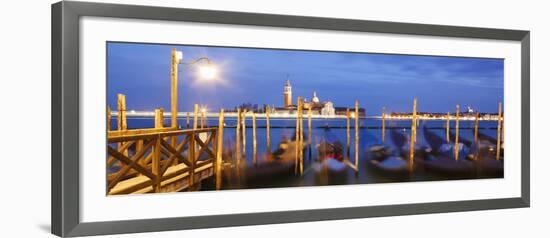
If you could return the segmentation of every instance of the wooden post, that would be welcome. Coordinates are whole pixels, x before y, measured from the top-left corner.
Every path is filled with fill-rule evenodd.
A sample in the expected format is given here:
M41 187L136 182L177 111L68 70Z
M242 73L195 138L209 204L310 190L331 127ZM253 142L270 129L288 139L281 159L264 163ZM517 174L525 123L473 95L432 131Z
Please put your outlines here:
M243 150L243 154L245 158L246 156L246 115L247 111L245 108L242 112L241 122L242 122L242 132Z
M357 99L355 102L355 166L356 174L358 174L359 166L358 168L359 152L359 109L359 103Z
M455 156L455 160L459 161L458 160L459 150L458 146L459 140L459 112L460 108L459 105L456 105L456 110L455 135L455 151L454 149Z
M267 107L266 114L266 123L267 141L267 151L268 157L271 153L270 144L270 119L269 114L270 109L268 105Z
M474 133L474 142L477 147L478 139L478 129L479 131L478 127L479 121L478 123L479 117L479 112L476 112L475 116Z
M299 124L300 118L300 106L301 97L298 97L297 102L296 118L295 137L295 142L294 140L295 148L295 174L299 173L298 172L299 154L299 141L300 137L299 134L300 128L299 130L300 122Z
M236 156L237 164L240 165L241 151L241 111L239 107L237 110L237 116L236 135ZM237 169L239 169L238 167Z
M197 130L198 126L198 112L199 108L198 104L194 104L194 113L193 117L194 115L193 122L193 130Z
M193 130L190 134L189 143L188 161L191 163L189 175L189 187L191 190L194 185L195 181L194 180L195 175L196 153L196 144L195 133Z
M202 109L201 107L200 114L200 128L203 129L205 125L205 111L204 106Z
M126 106L126 99L124 94L118 94L117 97L118 97L117 104L118 117L117 118L117 128L119 131L123 131L127 130ZM125 150L120 152L123 154L128 157L128 151L127 149ZM118 144L119 148L123 146L125 144L122 142Z
M416 120L417 101L416 96L413 100L413 111L411 125L411 132L409 144L409 171L412 172L414 168L414 158L415 148Z
M118 99L117 103L118 109L117 107L118 114L117 123L118 121L117 129L120 131L127 130L126 110L126 99L124 94L118 94Z
M502 105L499 101L498 107L498 111L497 126L497 137L496 160L500 160L501 139L502 117Z
M382 141L384 144L385 140L385 121L386 117L385 108L384 106L382 109Z
M257 161L257 142L256 125L256 114L253 110L252 114L252 118L253 132L253 164L256 165Z
M111 108L109 105L107 108L107 131L111 131Z
M303 100L304 99L300 98L300 105L299 112L300 124L299 128L300 128L299 136L299 140L298 147L299 145L300 167L300 174L302 177L303 173L303 144L304 140L303 123Z
M157 109L155 109L155 128L161 128L165 127L163 125L164 120L163 113L163 109L161 108Z
M190 128L190 114L191 113L187 112L186 124L186 128Z
M446 140L449 145L450 141L450 112L447 113L446 129Z
M161 178L162 175L160 173L161 168L160 164L161 150L161 139L160 134L155 140L155 142L152 153L153 153L152 162L152 171L155 176L155 180L153 186L156 193L160 192Z
M312 141L311 136L312 138L312 115L311 104L310 107L308 109L308 144L311 145Z
M347 154L347 155L349 159L350 147L350 116L351 118L350 110L348 107L346 110L346 121L347 143L346 142Z
M217 140L216 167L215 165L216 171L216 188L218 191L221 187L223 158L223 146L224 118L224 109L221 109L219 115L218 127Z
M177 57L177 52L175 48L172 48L171 57L171 126L172 128L177 129L177 118L178 108L177 110L178 104L178 67L179 61Z

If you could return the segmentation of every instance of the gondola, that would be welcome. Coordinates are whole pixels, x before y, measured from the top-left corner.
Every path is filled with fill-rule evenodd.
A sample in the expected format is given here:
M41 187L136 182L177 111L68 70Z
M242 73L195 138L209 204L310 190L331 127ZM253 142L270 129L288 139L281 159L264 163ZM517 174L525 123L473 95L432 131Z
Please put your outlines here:
M297 144L295 138L289 139L283 137L277 148L267 159L258 161L257 164L250 166L246 169L246 180L247 186L256 187L268 187L275 181L281 182L295 179L294 173L295 161L295 149Z
M497 140L489 136L478 131L478 142L476 148L474 152L474 158L478 166L480 175L492 177L503 177L504 172L504 168L503 159L504 150L505 149L501 148L501 156L500 160L496 160L496 144Z
M473 144L471 140L466 139L459 134L459 138L458 139L459 143L461 143L470 148L471 148L472 144ZM454 132L450 131L449 130L449 134L451 141L455 141L456 134Z
M318 156L315 162L312 163L311 168L317 175L317 182L323 184L346 184L347 180L348 165L344 161L345 150L343 145L337 137L333 134L329 128L325 128L323 136L320 141L316 146Z
M442 138L424 126L423 129L423 133L426 140L432 149L432 156L428 156L421 162L423 165L426 171L453 178L468 178L475 177L475 165L467 156L469 149L462 143L458 143L459 155L458 160L454 158L454 153L455 145L447 142Z
M367 169L375 174L388 178L388 177L394 179L401 180L408 177L408 163L401 155L401 148L404 148L406 140L406 136L399 132L395 129L391 129L390 136L394 144L398 148L396 151L392 150L386 145L376 145L369 148L368 152Z

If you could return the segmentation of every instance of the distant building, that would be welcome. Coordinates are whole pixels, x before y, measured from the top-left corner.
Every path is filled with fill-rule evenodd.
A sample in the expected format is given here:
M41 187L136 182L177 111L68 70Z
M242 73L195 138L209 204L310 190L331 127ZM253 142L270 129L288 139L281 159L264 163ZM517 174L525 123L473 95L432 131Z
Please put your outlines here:
M332 102L328 101L330 102L325 103L323 108L321 110L321 115L329 116L333 116L337 113L335 113L335 109Z
M292 107L292 88L290 84L290 82L287 78L284 88L284 102L283 106L287 108Z
M312 115L335 116L336 115L346 115L347 110L354 110L353 108L341 107L335 107L333 101L321 101L315 90L311 98L312 99L304 98L303 101L303 108L306 112L311 110ZM290 80L286 79L283 90L283 107L278 107L270 106L270 112L274 114L286 114L291 115L297 113L297 105L292 104L292 88ZM365 112L363 108L359 108L359 116L364 116ZM265 105L264 110L268 107Z

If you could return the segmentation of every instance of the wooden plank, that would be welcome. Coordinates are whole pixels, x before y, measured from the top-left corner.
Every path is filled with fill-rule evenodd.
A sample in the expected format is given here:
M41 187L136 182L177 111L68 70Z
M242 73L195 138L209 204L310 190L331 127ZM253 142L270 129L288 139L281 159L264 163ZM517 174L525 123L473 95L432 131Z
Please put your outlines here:
M134 164L132 164L132 160L125 156L121 153L117 151L110 147L108 147L108 153L112 155L118 159L119 160L128 165L137 171L144 175L153 179L155 178L155 175L148 171L144 169L144 168Z
M141 159L143 158L143 156L147 150L153 146L154 142L155 141L150 141L147 145L135 154L131 159L131 163L126 165L119 170L116 174L113 180L109 183L108 188L109 189L113 188L126 173L132 168L137 166L139 167L140 165L136 163Z

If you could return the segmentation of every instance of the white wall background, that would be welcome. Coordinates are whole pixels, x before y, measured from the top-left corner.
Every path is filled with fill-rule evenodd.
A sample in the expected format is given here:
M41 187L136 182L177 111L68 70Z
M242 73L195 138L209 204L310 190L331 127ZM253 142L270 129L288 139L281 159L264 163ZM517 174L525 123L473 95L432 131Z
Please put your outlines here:
M202 0L179 1L175 0L127 0L118 2L135 4L252 12L315 16L454 25L531 30L531 36L531 151L532 207L527 209L516 209L361 219L287 224L224 228L184 231L118 235L112 237L212 237L216 236L233 237L295 237L298 233L302 236L329 237L355 234L361 237L372 236L396 237L400 236L417 237L514 237L526 234L530 237L548 237L548 213L550 209L550 189L547 174L550 164L547 154L543 153L548 133L546 118L550 116L548 112L550 70L548 57L550 40L549 9L545 1L436 1L419 0L413 1L378 1L374 2L345 0L334 1L296 0L259 1L249 0L216 1ZM0 237L53 237L49 234L50 220L50 5L53 1L28 0L4 2L0 16L1 41L0 48L0 108L1 112L0 135L1 162L0 176L2 183L0 199Z

